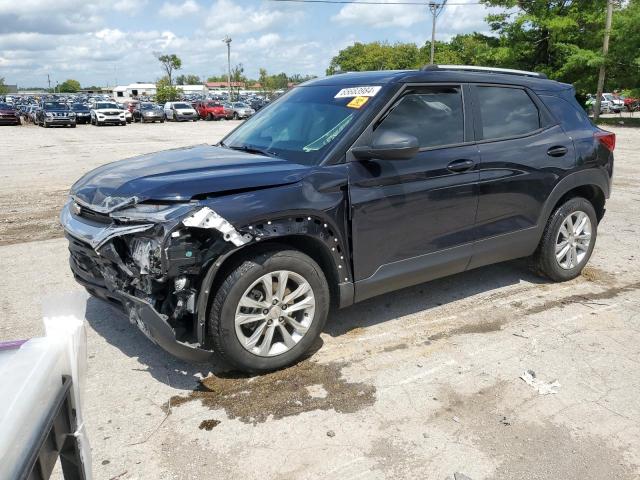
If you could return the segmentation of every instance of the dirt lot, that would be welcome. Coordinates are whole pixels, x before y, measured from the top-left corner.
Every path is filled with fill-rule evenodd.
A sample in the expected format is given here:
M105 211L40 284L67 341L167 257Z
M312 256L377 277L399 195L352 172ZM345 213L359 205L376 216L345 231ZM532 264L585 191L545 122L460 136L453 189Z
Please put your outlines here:
M640 474L640 263L640 130L618 128L614 190L590 266L581 278L562 284L550 284L528 273L524 260L491 266L376 298L332 315L314 357L297 366L275 374L249 378L220 371L218 365L191 365L176 361L152 345L125 317L96 299L87 301L89 368L86 411L96 479L223 479L412 478L444 479L459 471L472 479L637 479ZM0 260L1 339L22 338L41 333L40 305L47 295L78 291L68 271L65 240L56 237L55 215L71 182L91 167L111 160L170 147L216 141L233 122L194 124L137 125L118 128L79 127L74 130L47 130L34 127L1 128L0 151L12 153L1 158L0 200L2 205ZM518 377L531 369L543 383L558 381L557 393L542 395Z

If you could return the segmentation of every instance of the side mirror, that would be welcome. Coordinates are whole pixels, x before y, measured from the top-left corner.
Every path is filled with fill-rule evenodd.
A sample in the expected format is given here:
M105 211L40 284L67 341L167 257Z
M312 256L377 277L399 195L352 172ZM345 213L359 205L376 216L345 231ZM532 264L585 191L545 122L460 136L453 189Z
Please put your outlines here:
M356 158L362 160L374 159L391 160L407 160L412 158L419 153L419 144L416 137L399 131L389 130L374 133L372 144L368 146L355 147L351 151Z

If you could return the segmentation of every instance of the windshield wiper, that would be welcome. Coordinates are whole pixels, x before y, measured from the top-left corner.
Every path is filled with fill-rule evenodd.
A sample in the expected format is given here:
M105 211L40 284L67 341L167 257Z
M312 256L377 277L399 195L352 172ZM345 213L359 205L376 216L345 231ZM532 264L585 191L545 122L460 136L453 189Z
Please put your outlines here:
M232 146L224 144L221 141L220 144L222 146L234 150L241 151L252 154L258 154L271 157L277 157L276 153L265 150L255 147L246 145L238 146Z

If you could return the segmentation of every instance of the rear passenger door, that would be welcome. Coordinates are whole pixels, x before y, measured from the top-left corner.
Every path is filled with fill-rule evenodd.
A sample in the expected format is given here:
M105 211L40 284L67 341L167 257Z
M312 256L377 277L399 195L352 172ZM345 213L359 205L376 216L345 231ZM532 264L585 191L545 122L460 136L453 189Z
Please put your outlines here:
M473 91L475 134L480 154L479 200L476 221L477 241L469 268L530 254L538 241L536 225L545 220L539 218L544 203L557 181L575 165L575 154L573 142L534 94L524 87L497 85L474 85Z

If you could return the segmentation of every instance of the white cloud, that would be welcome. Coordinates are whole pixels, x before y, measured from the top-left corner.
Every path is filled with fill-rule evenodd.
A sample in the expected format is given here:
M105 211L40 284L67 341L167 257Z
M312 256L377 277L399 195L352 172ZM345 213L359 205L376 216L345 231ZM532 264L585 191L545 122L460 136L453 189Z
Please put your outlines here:
M294 10L290 10L270 9L263 5L258 8L244 7L235 3L230 0L217 0L213 5L206 20L206 27L214 29L224 34L246 34L258 31L270 29L277 25L294 22L300 19L301 14Z
M149 0L118 0L113 3L113 9L119 12L125 13L130 15L138 12L142 10L147 4Z
M410 5L388 4L389 0L385 0L383 5L360 4L356 3L350 4L343 6L339 12L331 18L332 20L343 25L348 25L369 26L374 28L407 27L423 22L427 19L427 7L419 5Z
M197 13L201 7L193 0L185 0L184 2L180 3L165 2L162 6L159 11L159 15L164 17L175 18Z

